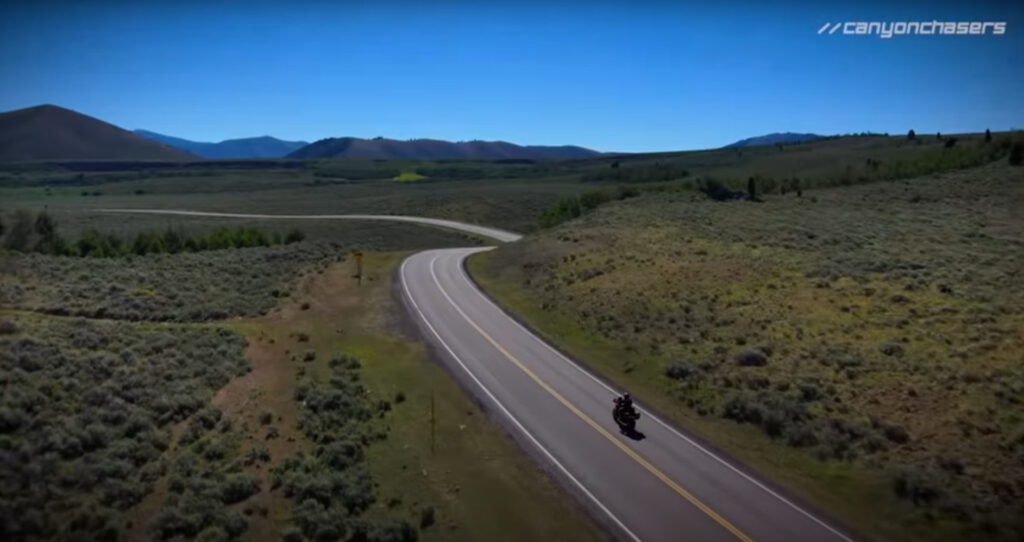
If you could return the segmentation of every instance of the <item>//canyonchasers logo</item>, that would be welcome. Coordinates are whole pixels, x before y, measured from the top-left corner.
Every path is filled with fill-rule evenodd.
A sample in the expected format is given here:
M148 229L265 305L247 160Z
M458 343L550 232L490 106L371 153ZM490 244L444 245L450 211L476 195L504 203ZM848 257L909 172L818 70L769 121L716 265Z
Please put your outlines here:
M830 22L825 23L818 31L819 35L825 33L834 34L841 29L841 33L845 35L876 35L884 39L889 39L895 36L910 35L970 36L993 35L1005 35L1007 25L1005 21L997 22L966 21L950 22L932 20L928 21L868 22L864 21Z

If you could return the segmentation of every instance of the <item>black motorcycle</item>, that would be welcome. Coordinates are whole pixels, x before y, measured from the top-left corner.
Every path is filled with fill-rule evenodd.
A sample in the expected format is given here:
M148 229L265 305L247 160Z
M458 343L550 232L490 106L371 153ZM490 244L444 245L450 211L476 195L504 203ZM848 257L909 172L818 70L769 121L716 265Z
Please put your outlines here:
M621 397L614 398L613 419L623 433L630 433L635 432L636 423L641 414L633 407L632 403L626 401Z

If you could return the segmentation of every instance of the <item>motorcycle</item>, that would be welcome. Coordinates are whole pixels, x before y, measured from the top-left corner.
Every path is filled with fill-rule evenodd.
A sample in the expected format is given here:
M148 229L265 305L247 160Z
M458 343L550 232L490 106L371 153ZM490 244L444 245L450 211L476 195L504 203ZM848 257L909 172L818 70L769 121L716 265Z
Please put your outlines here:
M625 402L621 396L614 399L613 418L615 422L623 433L631 433L635 431L636 423L640 416L640 414L632 405Z

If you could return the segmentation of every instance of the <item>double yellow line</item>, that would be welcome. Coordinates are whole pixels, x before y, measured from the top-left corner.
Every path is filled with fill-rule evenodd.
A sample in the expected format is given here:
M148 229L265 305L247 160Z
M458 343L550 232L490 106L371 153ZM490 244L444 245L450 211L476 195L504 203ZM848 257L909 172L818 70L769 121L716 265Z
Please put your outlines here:
M435 270L436 258L430 261L430 270L433 281L445 298L466 321L478 333L510 361L520 369L543 389L583 421L616 446L637 463L741 541L746 542L753 542L752 539L697 498L640 455L617 438L601 425L583 412L541 378L500 344L467 315L454 301L438 280Z

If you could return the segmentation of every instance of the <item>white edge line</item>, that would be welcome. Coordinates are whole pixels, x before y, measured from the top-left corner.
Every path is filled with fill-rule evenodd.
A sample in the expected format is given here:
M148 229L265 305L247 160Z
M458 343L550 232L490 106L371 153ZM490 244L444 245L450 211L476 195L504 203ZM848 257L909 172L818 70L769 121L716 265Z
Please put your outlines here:
M647 410L641 409L646 415L678 437L766 492L847 542L854 542L853 540L827 523L771 489L716 454L680 432L654 414ZM466 273L462 263L469 254L463 254L458 267L460 274L469 284L474 292L492 306L501 312L511 321L524 332L564 361L616 396L619 392L539 337L525 327L482 292L476 284Z
M551 452L547 450L493 394L476 376L445 341L431 323L415 301L409 289L405 271L409 257L402 264L400 268L400 277L405 295L421 319L449 354L489 398L538 449L570 480L623 531L634 541L641 542L640 538L634 533L617 517L592 493L557 460ZM431 269L438 256L433 256L430 263Z

